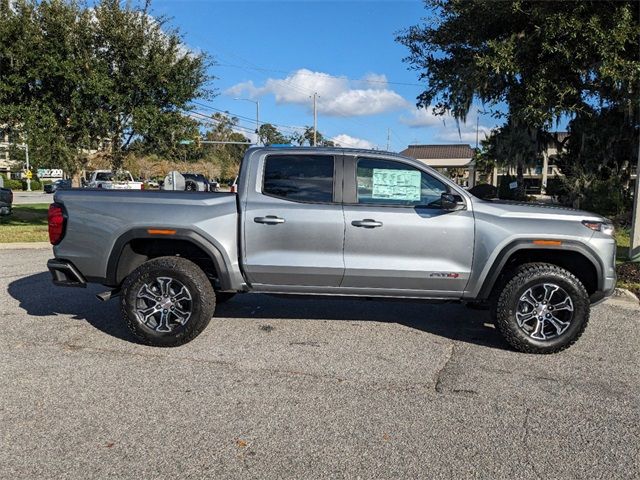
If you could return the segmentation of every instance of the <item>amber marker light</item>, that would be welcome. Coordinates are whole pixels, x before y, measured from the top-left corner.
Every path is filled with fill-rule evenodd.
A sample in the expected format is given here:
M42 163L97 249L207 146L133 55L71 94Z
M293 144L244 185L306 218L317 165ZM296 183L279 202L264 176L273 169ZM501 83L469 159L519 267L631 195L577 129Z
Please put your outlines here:
M176 230L166 229L147 229L147 233L151 235L174 235L176 234Z
M534 239L533 244L537 245L552 246L561 246L562 242L558 240L535 240Z

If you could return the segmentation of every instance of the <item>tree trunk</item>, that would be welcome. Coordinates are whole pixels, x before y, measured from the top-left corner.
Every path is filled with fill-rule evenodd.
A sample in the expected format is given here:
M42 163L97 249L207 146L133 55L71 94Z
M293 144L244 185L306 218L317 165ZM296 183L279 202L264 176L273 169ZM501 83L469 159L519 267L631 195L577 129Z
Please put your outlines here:
M522 161L518 161L517 164L516 177L518 186L517 187L517 195L518 199L525 199L526 197L524 183L524 165Z

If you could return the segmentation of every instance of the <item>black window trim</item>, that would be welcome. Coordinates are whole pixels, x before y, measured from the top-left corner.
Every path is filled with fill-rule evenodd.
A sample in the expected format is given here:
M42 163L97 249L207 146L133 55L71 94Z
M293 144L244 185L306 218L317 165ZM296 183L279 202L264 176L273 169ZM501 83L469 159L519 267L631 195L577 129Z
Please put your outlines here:
M330 154L324 153L319 153L281 152L275 153L276 152L263 156L261 179L260 193L265 196L278 199L287 202L304 204L327 205L338 205L342 204L343 189L344 167L343 155L335 153ZM332 157L334 165L332 183L332 201L328 202L308 201L288 198L264 192L266 166L268 158L274 156L280 157L285 156L295 156L299 157L310 156Z
M430 172L397 158L358 155L356 156L345 157L344 164L344 190L343 197L350 199L343 201L343 205L365 207L379 207L392 208L417 209L442 210L442 208L437 206L421 205L406 205L383 203L358 203L357 194L357 164L360 159L387 161L399 163L415 169L441 182L447 189L447 193L453 193L461 198L466 203L464 197L452 189L450 185L433 176ZM350 172L348 176L345 172Z

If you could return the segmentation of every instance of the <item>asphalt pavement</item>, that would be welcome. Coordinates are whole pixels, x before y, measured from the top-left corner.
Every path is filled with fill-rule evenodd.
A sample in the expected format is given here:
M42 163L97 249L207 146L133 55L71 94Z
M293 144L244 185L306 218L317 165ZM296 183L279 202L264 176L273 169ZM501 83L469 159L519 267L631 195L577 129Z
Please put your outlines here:
M342 298L290 298L244 294L219 307L208 329L191 343L176 349L158 349L137 344L122 325L116 300L101 304L94 296L101 288L73 289L53 287L44 268L50 249L0 250L0 478L274 478L359 478L600 479L640 478L640 388L639 341L640 309L605 303L594 308L591 321L582 339L567 351L546 357L512 352L496 333L486 312L467 309L459 305L430 305L416 301L357 300Z

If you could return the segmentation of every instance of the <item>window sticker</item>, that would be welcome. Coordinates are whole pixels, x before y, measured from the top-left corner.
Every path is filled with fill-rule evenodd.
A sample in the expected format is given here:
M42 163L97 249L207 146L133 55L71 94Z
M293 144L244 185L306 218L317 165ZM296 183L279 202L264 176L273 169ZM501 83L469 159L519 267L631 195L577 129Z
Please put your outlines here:
M372 199L383 199L407 201L420 201L421 195L421 172L414 170L405 170L383 169L373 168L373 178Z

